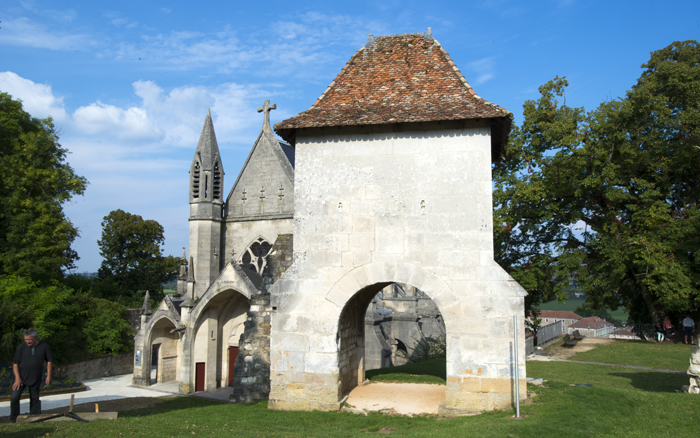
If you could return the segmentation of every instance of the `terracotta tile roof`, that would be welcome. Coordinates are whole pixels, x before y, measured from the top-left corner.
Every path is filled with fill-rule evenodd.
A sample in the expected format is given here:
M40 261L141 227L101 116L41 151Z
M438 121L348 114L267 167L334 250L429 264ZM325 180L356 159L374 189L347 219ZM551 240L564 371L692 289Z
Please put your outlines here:
M596 316L592 317L584 318L569 326L570 328L591 329L598 329L612 326L614 325L601 318Z
M275 125L275 131L287 141L294 142L294 131L301 128L404 123L472 119L493 119L503 126L495 126L498 132L492 133L501 147L506 143L512 117L508 111L477 96L441 45L434 39L430 31L425 34L411 34L383 36L372 39L352 57L323 94L308 110Z
M568 319L572 319L579 320L583 318L573 312L567 311L558 311L544 310L540 310L539 318L545 318Z

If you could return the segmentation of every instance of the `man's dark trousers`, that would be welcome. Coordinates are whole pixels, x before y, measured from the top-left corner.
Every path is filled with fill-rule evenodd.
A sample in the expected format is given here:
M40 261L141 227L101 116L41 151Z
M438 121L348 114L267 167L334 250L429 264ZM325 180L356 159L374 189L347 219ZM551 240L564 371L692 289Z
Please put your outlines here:
M30 399L30 414L37 415L41 413L41 402L39 398L39 394L41 381L38 381L36 385L28 386ZM11 396L11 409L10 418L11 422L15 422L20 412L20 402L21 396L27 386L21 383L19 390L13 390Z

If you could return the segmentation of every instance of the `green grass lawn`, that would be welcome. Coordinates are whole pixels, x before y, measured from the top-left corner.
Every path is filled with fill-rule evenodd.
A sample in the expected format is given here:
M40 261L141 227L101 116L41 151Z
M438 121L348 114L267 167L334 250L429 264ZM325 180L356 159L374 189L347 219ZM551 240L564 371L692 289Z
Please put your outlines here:
M539 309L544 310L569 311L574 312L579 307L585 304L585 300L579 299L569 299L560 304L556 300L541 304ZM612 317L621 321L626 321L628 318L628 314L623 308L619 308L614 311L609 310Z
M265 402L241 405L212 402L192 397L176 397L150 408L123 412L117 421L99 421L89 424L73 422L26 424L0 424L0 436L14 438L48 436L55 437L255 437L356 437L374 434L416 437L540 437L555 436L578 437L602 436L609 437L681 437L696 436L700 427L700 396L675 393L682 385L689 383L686 376L617 367L561 362L530 361L527 365L527 376L545 378L544 386L529 385L530 401L521 406L521 419L513 419L513 409L457 419L439 419L429 416L414 417L386 416L371 412L367 417L346 413L308 412L287 412L267 410ZM651 348L647 350L635 350L631 356L654 359L671 351L656 349L655 345L641 344ZM374 373L370 379L403 372L410 375L419 368L396 368L389 374ZM444 371L444 362L434 361L428 375L434 378ZM615 356L619 346L615 344L606 354ZM573 384L587 384L593 387L580 387Z
M689 366L689 358L691 350L690 345L639 341L632 342L618 341L612 344L599 346L595 349L575 354L570 360L641 366L682 371L686 371Z
M446 361L443 357L442 359L432 359L417 363L414 363L401 366L366 371L366 377L372 382L396 382L407 383L446 384Z

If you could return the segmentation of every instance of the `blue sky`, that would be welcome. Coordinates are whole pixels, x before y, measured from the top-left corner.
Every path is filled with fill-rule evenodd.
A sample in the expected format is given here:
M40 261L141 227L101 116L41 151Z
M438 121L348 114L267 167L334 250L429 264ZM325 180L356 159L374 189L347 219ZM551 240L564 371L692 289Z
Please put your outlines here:
M61 133L61 144L69 150L68 162L90 182L84 196L75 198L65 211L82 233L74 245L80 257L77 272L96 271L101 261L97 246L103 217L116 208L160 222L165 228L165 254L180 255L188 235L187 174L208 107L212 114L225 172L225 192L229 191L260 129L263 116L255 111L267 98L278 105L270 118L274 124L311 106L354 53L366 42L367 34L382 35L421 32L432 26L433 33L480 96L513 112L518 123L522 121L522 102L537 98L537 87L558 75L568 77L567 105L593 109L601 102L619 97L636 82L650 53L675 41L700 38L700 3L696 1L616 1L546 0L534 2L512 1L358 1L336 4L326 1L203 2L159 1L4 1L0 14L0 90L22 99L26 110L36 117L52 116Z

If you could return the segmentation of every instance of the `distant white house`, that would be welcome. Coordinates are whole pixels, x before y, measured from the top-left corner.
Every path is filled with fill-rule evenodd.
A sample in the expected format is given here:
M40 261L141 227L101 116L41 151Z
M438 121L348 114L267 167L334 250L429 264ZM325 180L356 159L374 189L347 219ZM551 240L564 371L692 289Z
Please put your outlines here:
M562 329L562 333L572 324L582 319L582 317L570 311L561 311L541 310L539 316L541 323L541 327L549 325L562 321L563 322Z
M597 316L584 318L572 324L568 328L566 332L570 334L577 330L578 330L580 334L586 337L606 337L616 331L616 327L611 323Z

